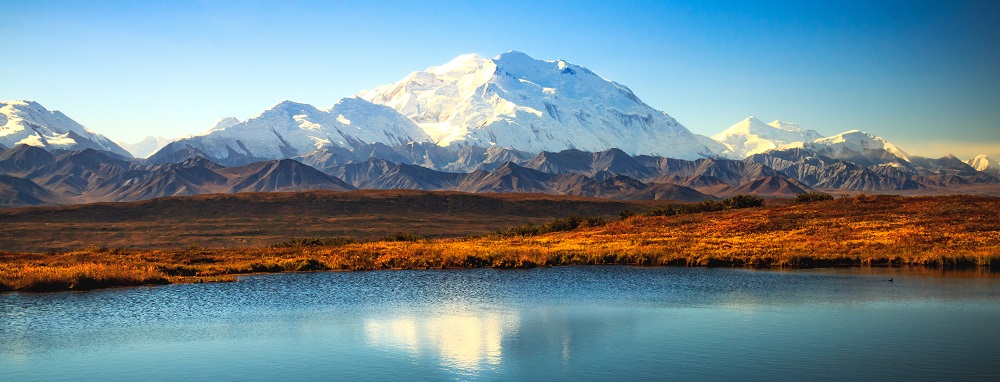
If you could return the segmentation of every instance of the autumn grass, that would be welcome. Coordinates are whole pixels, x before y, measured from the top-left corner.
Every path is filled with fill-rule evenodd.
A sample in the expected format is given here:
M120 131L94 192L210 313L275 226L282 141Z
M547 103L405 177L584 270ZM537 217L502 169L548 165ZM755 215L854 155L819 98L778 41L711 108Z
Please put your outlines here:
M518 234L518 229L485 236L430 240L403 233L367 243L344 238L294 239L280 245L226 249L205 249L194 246L181 250L142 250L95 248L59 253L22 253L0 252L0 289L26 291L81 290L106 287L206 281L232 280L234 276L256 273L302 271L453 268L527 268L544 266L599 264L626 264L648 266L791 268L856 266L919 266L939 268L961 268L1000 269L1000 198L966 196L908 197L863 195L835 200L811 200L777 206L655 216L627 216L621 220L590 224L583 218L572 230Z

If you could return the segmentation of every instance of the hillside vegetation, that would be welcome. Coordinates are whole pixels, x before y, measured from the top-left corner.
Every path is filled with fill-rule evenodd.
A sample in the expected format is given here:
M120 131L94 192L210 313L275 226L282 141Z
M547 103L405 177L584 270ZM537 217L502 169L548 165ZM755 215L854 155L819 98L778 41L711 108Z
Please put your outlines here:
M675 206L670 214L667 206L638 214L622 213L620 219L565 219L560 223L545 224L545 230L501 230L494 234L463 238L425 239L403 233L368 242L347 238L299 238L275 245L232 249L205 249L195 246L181 250L147 250L92 248L77 251L40 253L0 252L0 289L34 291L75 290L124 285L230 280L236 275L262 272L490 267L501 268L594 264L626 264L648 266L707 266L777 268L841 266L890 266L913 265L950 268L978 267L995 270L1000 268L1000 199L968 196L910 197L864 195L841 199L805 198L797 203L767 207L727 208L725 200L705 209Z

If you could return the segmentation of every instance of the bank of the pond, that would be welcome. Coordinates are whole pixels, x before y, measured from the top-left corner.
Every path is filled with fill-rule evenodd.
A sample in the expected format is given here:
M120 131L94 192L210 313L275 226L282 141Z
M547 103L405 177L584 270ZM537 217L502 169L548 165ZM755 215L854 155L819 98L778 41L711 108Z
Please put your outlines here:
M110 287L188 282L231 281L235 276L255 273L301 271L450 268L527 268L543 266L615 264L628 265L773 268L841 267L850 266L918 266L948 268L1000 269L1000 199L968 196L926 197L864 196L782 206L660 216L623 216L622 220L591 224L584 220L573 230L534 234L534 229L517 229L491 235L453 239L424 240L406 234L377 241L359 242L347 239L314 239L289 241L286 245L264 247L211 249L192 247L182 250L145 250L94 248L62 253L22 253L0 252L0 290L35 291L82 290Z

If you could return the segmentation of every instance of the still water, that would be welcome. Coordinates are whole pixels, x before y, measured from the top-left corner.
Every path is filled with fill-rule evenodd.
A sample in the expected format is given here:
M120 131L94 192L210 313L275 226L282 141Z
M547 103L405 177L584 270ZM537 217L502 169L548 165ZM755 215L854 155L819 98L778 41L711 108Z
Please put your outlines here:
M729 269L604 267L593 266L522 270L492 269L279 274L247 277L236 283L176 285L76 293L0 294L0 381L221 380L885 380L1000 380L1000 279L988 275L962 275L930 271L870 270L829 270L782 272Z

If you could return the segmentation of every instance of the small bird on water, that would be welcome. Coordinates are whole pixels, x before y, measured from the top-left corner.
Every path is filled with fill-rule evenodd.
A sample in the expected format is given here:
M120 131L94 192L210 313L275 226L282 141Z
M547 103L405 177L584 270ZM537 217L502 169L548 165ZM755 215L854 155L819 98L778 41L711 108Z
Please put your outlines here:
M887 281L892 282L893 282L893 278L891 278Z

